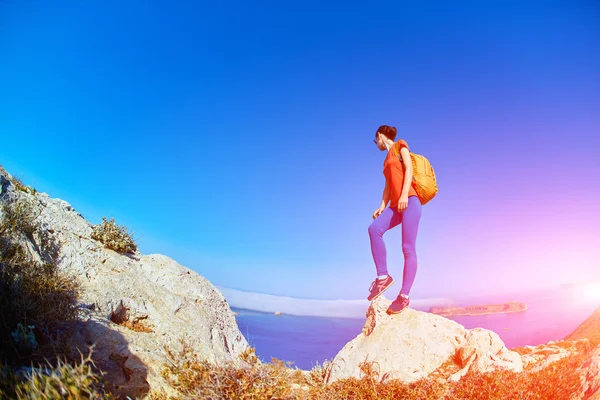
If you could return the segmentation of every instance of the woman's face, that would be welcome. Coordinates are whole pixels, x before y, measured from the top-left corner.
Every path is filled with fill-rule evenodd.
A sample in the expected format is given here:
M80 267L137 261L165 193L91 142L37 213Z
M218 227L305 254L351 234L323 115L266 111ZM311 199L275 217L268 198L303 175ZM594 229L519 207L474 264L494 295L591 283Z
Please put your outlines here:
M379 150L385 150L385 149L382 138L382 134L378 132L377 132L375 136L375 140L374 141L377 146Z

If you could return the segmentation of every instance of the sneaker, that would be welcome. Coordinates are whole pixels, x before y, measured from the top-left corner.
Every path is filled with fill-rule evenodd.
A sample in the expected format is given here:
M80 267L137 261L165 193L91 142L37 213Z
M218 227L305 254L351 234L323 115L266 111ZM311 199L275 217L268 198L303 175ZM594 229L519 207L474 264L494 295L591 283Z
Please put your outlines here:
M408 306L410 302L409 297L403 294L399 294L397 298L390 305L387 310L387 314L395 314L399 313Z
M372 283L369 289L370 293L367 300L371 301L375 299L380 295L393 284L394 280L389 274L385 279L381 279L377 278Z

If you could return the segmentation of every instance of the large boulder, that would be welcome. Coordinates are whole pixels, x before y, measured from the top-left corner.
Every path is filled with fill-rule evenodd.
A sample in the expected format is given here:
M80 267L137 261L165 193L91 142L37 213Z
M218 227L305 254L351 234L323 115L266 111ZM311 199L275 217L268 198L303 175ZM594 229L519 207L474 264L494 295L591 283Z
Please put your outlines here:
M385 311L391 302L382 295L372 303L367 311L367 318L362 332L342 349L331 362L326 379L327 384L349 377L361 378L360 365L366 361L372 361L383 380L396 379L409 383L427 377L449 361L459 366L458 371L445 378L456 381L470 371L486 372L496 369L507 369L517 372L523 371L523 363L518 353L508 350L497 334L491 331L478 328L470 330L453 321L441 316L408 308L396 315L387 315Z
M94 345L94 360L122 395L137 396L159 388L167 389L161 374L164 364L170 359L166 347L176 352L182 349L184 343L200 358L216 363L231 360L236 361L238 355L247 348L248 344L238 328L235 318L224 297L211 283L192 270L163 255L120 254L105 248L103 244L91 238L93 226L66 201L51 198L45 193L31 193L15 190L10 181L10 175L0 168L1 202L25 200L35 211L41 230L24 243L33 257L41 261L55 260L60 269L73 276L81 285L81 316L73 337L73 350L86 352L87 346Z

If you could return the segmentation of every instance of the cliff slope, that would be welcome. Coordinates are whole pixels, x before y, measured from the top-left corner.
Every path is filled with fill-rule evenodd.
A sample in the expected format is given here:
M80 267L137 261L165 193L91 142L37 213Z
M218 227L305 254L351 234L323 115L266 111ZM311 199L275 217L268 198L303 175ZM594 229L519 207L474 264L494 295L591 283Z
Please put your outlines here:
M46 236L51 238L52 246L41 246L36 233L22 243L29 251L32 257L39 260L55 259L60 269L66 271L82 284L80 316L72 342L74 353L80 348L85 354L89 345L94 345L94 362L107 374L106 378L124 395L134 396L146 393L152 388L164 387L164 381L160 374L164 364L169 358L165 346L177 351L182 348L182 340L201 358L215 363L228 360L235 360L248 346L223 295L206 279L164 255L121 254L105 248L103 244L91 238L93 226L66 201L52 198L44 193L30 193L15 189L9 174L0 167L1 203L23 201L34 210L37 221Z

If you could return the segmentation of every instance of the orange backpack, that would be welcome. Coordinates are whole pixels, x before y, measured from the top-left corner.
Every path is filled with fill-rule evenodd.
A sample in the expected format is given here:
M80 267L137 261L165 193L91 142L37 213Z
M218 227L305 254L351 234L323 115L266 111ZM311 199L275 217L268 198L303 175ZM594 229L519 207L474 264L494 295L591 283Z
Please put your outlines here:
M410 153L413 169L413 179L412 184L422 205L424 205L432 199L434 198L438 191L434 170L427 158L422 155L411 152ZM402 163L401 155L398 150L398 155Z

